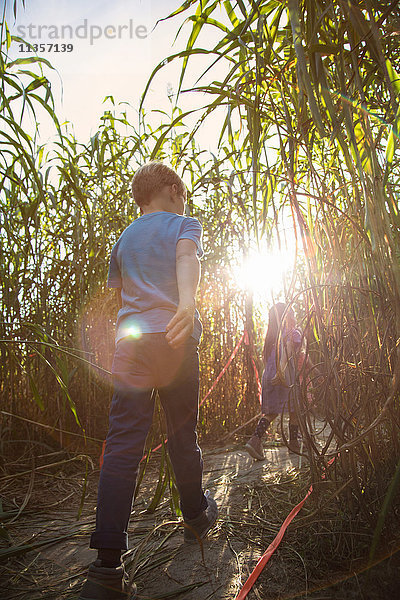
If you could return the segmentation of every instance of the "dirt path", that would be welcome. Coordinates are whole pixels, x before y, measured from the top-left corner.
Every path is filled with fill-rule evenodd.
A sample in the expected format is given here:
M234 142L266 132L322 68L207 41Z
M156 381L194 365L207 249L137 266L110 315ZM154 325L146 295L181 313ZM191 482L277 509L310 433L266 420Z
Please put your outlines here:
M204 542L203 551L199 545L190 546L183 544L183 527L171 514L167 497L152 516L144 509L150 497L149 482L143 488L134 509L130 526L130 548L135 549L141 545L137 555L138 561L134 566L140 599L183 598L187 600L233 600L262 552L258 544L250 543L245 534L241 535L241 527L252 508L252 489L271 480L278 474L299 469L299 457L289 454L286 447L273 447L266 450L266 461L256 462L241 448L225 446L204 453L204 483L216 499L220 509L220 518L217 525ZM76 521L76 506L68 507L68 501L50 511L28 511L9 528L14 548L22 547L27 543L37 544L30 552L17 553L0 568L1 596L4 600L67 599L77 598L82 580L88 566L95 557L95 551L87 548L90 531L93 527L97 476L89 480L89 491L83 519ZM133 551L126 556L128 570L132 570ZM52 544L38 545L51 539Z
M310 484L306 459L290 454L285 446L271 446L265 449L266 461L256 462L243 450L243 445L227 444L218 448L203 448L205 485L217 499L221 516L202 547L184 545L182 522L173 516L167 494L153 514L146 512L158 479L157 459L150 462L133 511L129 531L130 550L125 554L125 564L137 583L140 600L164 600L177 598L187 600L233 600L262 554L275 537L282 523L291 510L304 496ZM29 471L29 457L8 466L9 474L2 477L0 513L0 600L77 600L89 564L96 558L96 552L88 548L89 537L94 527L98 469L90 472L83 515L77 519L84 478L82 458L65 455L65 467L51 466L48 457L59 460L59 451L41 456L44 466L35 458L36 468ZM336 530L337 504L320 516L317 496L312 495L288 529L281 544L248 596L248 600L292 600L304 598L311 600L397 600L399 596L400 556L395 540L389 543L381 562L364 576L365 561L356 546L350 549L348 562L336 561L336 532L346 544L350 538L341 531L346 523ZM372 532L366 527L354 532L368 540ZM328 483L324 507L331 494Z
M247 541L238 539L233 531L235 522L244 518L247 510L247 491L256 481L259 485L264 479L269 480L274 473L289 469L297 468L299 461L298 457L291 458L286 448L279 447L266 450L267 459L263 462L256 462L243 451L223 448L205 454L204 460L205 466L205 484L217 501L220 511L220 522L204 543L204 560L199 546L191 547L182 543L182 529L178 530L165 547L175 551L173 558L161 568L136 581L144 598L155 598L163 590L175 590L178 582L181 586L193 583L202 583L201 587L184 594L185 600L204 600L211 598L222 600L234 599L241 586L241 580L247 578L247 566L253 567L261 554L253 549L249 550Z

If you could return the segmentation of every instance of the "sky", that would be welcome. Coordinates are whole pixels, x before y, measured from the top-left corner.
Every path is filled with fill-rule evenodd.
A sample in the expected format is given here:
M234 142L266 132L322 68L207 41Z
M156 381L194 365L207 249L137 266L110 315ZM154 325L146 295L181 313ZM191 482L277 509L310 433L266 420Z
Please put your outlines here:
M46 75L51 81L59 119L71 122L77 139L84 141L97 130L99 118L106 107L103 102L105 96L113 96L116 102L127 102L136 110L147 81L154 67L166 57L184 48L192 25L185 25L178 40L174 42L179 27L185 19L186 14L156 23L167 16L182 4L181 0L115 0L111 2L102 0L26 0L24 9L22 0L18 0L16 19L13 14L13 0L6 0L6 19L12 34L16 35L33 44L44 44L45 52L38 51L38 55L49 60L56 71L46 71ZM160 71L150 89L146 105L147 110L169 110L168 89L176 90L180 71L180 61L169 65ZM27 57L25 46L15 44L13 52L16 58ZM195 100L183 95L178 103L182 108L193 107ZM49 48L49 43L58 44L59 52ZM207 33L206 43L212 42L212 31ZM42 135L47 131L45 122L42 127Z

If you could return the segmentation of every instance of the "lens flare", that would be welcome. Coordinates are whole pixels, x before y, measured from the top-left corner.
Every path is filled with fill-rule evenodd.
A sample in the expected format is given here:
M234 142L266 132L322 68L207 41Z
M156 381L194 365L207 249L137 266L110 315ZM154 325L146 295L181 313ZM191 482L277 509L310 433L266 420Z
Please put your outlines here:
M128 336L135 339L139 339L141 336L141 332L140 328L137 324L131 323L130 324L125 327L127 328L124 328L126 336Z

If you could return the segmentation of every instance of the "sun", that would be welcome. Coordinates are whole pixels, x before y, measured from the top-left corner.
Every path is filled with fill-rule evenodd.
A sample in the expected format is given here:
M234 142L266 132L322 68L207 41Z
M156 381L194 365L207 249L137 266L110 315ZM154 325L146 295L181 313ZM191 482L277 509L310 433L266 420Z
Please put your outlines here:
M266 246L262 247L258 250L250 250L248 255L241 263L236 265L233 269L233 276L239 288L245 290L252 292L256 299L269 301L280 296L284 292L285 286L285 282L292 273L296 262L296 244L291 244L282 249L277 246L267 248Z

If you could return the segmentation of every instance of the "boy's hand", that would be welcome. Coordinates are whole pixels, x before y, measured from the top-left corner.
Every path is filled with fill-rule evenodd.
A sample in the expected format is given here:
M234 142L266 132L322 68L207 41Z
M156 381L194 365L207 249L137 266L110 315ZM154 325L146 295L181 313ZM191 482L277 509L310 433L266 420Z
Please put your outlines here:
M178 305L177 311L166 327L167 333L166 338L171 347L175 349L182 345L192 335L194 326L194 320L195 306L194 302L190 304Z

